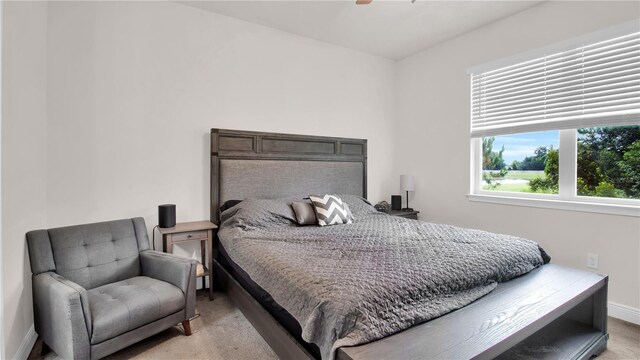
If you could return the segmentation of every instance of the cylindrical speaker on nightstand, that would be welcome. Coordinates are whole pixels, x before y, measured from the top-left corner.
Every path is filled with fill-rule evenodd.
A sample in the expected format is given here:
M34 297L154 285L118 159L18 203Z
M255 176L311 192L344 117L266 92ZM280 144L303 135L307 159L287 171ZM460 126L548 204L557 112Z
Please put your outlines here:
M176 225L176 204L163 204L158 207L159 212L159 216L158 223L160 228L170 228Z
M391 201L392 205L391 206L392 210L401 210L402 205L401 204L401 196L399 195L392 195L391 197Z

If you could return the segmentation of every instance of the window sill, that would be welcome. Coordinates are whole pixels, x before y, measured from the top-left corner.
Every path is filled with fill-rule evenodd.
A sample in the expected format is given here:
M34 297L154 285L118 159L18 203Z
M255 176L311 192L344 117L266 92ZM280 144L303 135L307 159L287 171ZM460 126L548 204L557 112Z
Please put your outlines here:
M533 207L564 210L608 214L613 215L620 215L625 216L640 217L640 207L632 205L608 204L592 202L576 201L572 201L553 199L528 198L515 196L479 194L468 194L467 198L471 201L517 206Z

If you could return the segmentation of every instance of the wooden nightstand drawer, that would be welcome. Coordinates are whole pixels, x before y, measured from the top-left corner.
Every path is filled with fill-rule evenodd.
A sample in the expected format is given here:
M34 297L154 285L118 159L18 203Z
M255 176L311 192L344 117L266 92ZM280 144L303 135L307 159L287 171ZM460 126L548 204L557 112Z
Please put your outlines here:
M187 241L191 241L203 239L207 239L208 235L208 234L207 230L203 230L199 231L195 231L178 233L172 234L172 242L176 243L177 242Z

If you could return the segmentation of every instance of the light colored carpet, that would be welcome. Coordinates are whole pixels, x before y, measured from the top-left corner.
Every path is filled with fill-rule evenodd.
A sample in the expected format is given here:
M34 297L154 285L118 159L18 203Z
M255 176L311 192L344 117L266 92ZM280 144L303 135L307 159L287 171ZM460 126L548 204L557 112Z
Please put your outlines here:
M214 301L209 301L207 292L199 292L197 300L197 311L202 315L192 321L193 336L188 337L184 336L182 326L176 326L111 355L107 359L226 359L251 360L258 359L262 360L277 359L276 355L264 341L244 316L223 293L214 293ZM609 328L610 338L608 344L608 349L597 359L640 359L640 326L627 323L613 318L609 318ZM42 342L38 340L28 359L38 359L55 360L60 358L52 351L43 357L39 356Z
M608 329L610 336L607 346L607 350L600 355L597 359L605 359L609 360L618 359L640 359L640 326L625 322L624 321L609 317L608 325Z
M184 335L182 326L178 325L122 350L106 358L111 360L120 359L227 359L249 360L258 359L263 360L278 359L276 355L243 315L233 304L224 293L215 292L213 301L209 301L208 292L198 291L197 296L196 311L201 316L191 321L192 335L188 337ZM55 360L61 359L52 351L43 357L39 356L41 351L41 342L39 338L28 360L36 359Z

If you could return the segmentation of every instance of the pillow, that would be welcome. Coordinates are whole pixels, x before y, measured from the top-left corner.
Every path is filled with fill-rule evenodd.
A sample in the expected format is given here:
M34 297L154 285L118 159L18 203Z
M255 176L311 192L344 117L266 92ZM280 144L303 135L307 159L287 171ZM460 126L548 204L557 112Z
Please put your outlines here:
M225 201L219 209L221 213L228 209L233 207L235 206L243 200L227 200L229 201Z
M321 196L308 196L312 202L318 221L318 225L323 226L338 224L350 224L354 219L348 207L348 205L335 195L327 195Z
M379 212L375 209L373 205L361 196L345 194L337 194L336 196L340 197L344 203L348 203L353 216L358 219L374 214L379 215Z
M317 223L316 215L313 207L311 203L307 202L295 202L291 204L292 208L293 208L298 225L313 225Z
M221 223L220 228L227 227L240 227L246 230L250 228L258 228L265 229L283 226L297 226L294 213L290 205L294 201L299 200L299 198L280 199L261 199L247 198L234 206L221 213Z

